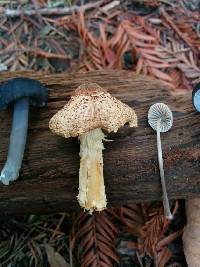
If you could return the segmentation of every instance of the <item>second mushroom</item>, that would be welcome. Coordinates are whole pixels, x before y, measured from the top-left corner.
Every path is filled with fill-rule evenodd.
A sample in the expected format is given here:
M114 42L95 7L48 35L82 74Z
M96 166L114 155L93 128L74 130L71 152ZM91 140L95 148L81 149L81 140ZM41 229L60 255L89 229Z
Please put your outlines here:
M103 131L108 133L113 132L117 132L120 127L124 126L124 124L129 123L130 127L137 127L137 117L133 109L112 96L105 90L95 83L86 83L79 86L75 91L69 102L51 118L49 125L51 131L66 138L79 136L80 144L80 158L81 156L79 174L79 190L78 199L80 206L87 210L91 213L95 210L100 211L106 208L107 203L105 191L103 172L103 159L102 150L104 149L103 140L107 137Z

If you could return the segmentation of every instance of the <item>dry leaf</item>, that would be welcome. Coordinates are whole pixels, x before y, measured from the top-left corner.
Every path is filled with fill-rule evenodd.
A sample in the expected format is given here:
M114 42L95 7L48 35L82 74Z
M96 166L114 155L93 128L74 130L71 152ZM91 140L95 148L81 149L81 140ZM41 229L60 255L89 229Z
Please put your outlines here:
M46 253L48 257L48 262L49 260L50 267L70 267L70 266L60 254L54 250L55 249L48 244L45 244Z
M81 254L81 267L89 267L93 266L104 267L113 266L113 263L119 264L119 260L115 248L115 243L117 235L117 230L114 224L110 221L109 215L107 211L104 211L100 213L94 213L90 215L84 212L79 215L76 220L71 231L70 246L70 250L74 252L75 245L78 245L81 249L82 253Z
M147 254L151 257L155 258L158 267L164 267L165 265L172 255L171 252L167 246L182 233L182 230L178 231L167 236L164 235L168 227L170 222L164 217L164 213L162 204L158 205L148 204L139 205L141 204L136 204L132 205L127 205L120 208L121 220L125 224L127 232L128 232L137 237L137 242L131 241L126 243L128 248L137 249L142 257ZM174 208L173 215L177 211L178 205L177 202Z

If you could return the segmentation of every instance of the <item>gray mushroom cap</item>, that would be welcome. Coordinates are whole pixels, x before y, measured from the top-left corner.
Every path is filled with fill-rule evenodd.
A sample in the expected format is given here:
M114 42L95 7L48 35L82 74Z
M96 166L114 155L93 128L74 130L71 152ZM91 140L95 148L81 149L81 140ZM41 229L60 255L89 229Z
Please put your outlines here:
M44 106L47 104L48 96L48 90L38 81L33 79L22 77L18 78L16 78L9 80L4 83L0 85L0 110L2 110L8 105L12 102L16 101L21 98L28 97L30 101L30 105L35 106Z
M157 131L157 125L159 119L160 121L160 132L166 132L171 129L171 128L173 124L173 115L171 111L167 105L163 103L156 103L150 107L148 114L148 122L151 127L156 131Z

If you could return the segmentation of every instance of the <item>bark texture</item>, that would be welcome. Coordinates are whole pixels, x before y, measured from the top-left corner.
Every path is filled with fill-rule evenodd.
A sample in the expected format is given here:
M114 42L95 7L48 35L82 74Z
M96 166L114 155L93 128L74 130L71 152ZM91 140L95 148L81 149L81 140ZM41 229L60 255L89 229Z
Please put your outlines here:
M107 90L114 96L133 107L138 116L138 128L123 127L116 133L108 134L107 138L113 141L104 143L105 149L103 153L105 186L108 206L118 205L144 201L161 200L162 194L157 158L156 134L147 124L147 114L151 105L157 102L165 102L173 112L174 122L172 129L168 133L161 134L167 190L169 198L200 197L200 191L200 117L192 107L191 92L176 96L159 82L149 77L139 76L127 71L104 71L70 74L49 74L28 72L0 73L0 82L19 76L31 77L37 79L46 85L49 90L49 102L47 108L30 109L28 138L22 167L19 179L9 186L0 185L0 213L25 213L63 211L71 209L80 209L77 201L79 168L80 162L79 154L80 146L77 138L64 139L51 133L48 127L49 119L60 109L65 105L73 91L83 82L95 82ZM7 110L0 112L0 169L4 164L6 159L12 116L12 109L8 108Z

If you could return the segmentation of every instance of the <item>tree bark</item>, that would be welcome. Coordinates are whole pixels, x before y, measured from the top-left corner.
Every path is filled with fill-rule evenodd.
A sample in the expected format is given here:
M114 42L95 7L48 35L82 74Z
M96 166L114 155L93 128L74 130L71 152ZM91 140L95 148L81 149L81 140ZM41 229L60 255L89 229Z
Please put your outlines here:
M113 95L135 109L139 119L139 128L130 128L126 125L116 133L109 134L107 138L113 141L104 143L104 174L108 206L113 206L137 202L161 200L162 196L157 157L156 134L147 123L147 114L151 105L157 102L164 102L173 110L174 122L172 129L168 132L161 135L163 151L165 175L168 194L169 198L179 198L200 197L200 115L196 113L192 105L191 92L187 92L183 95L175 95L158 81L148 77L135 75L134 73L125 71L106 71L71 74L51 74L24 72L0 73L0 82L19 76L24 76L38 79L49 88L49 102L47 108L31 108L30 112L28 137L24 159L19 179L8 186L0 185L0 212L5 214L14 213L58 212L73 209L80 209L77 200L78 191L79 155L79 144L77 138L64 139L51 133L48 127L48 123L51 117L68 101L73 90L82 83L86 81L95 82L105 88ZM12 116L12 110L10 108L0 112L0 168L2 169L6 159Z

